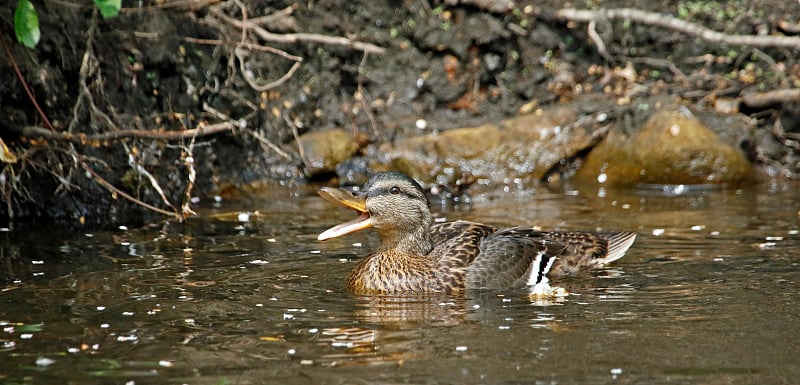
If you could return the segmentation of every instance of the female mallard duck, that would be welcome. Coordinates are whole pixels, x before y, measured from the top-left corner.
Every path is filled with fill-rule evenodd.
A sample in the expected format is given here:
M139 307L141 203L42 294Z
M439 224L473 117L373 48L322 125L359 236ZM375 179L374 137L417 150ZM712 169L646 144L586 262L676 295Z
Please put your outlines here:
M460 291L466 289L495 289L525 285L533 286L533 293L546 294L549 288L547 275L568 275L580 269L600 266L621 258L634 241L636 234L632 232L605 232L601 233L541 231L523 227L499 228L483 224L461 221L431 225L432 219L426 196L417 182L401 173L389 172L375 175L356 193L329 187L321 188L317 193L326 200L356 211L360 214L356 219L333 227L319 235L318 239L322 241L372 227L379 233L381 246L374 252L359 262L347 279L350 289L357 293L424 293Z

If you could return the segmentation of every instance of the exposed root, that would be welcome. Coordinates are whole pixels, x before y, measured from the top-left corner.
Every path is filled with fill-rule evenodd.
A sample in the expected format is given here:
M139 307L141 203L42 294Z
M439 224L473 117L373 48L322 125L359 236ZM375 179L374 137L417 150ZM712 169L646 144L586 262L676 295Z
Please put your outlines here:
M24 127L22 131L22 135L29 138L41 138L66 141L78 144L95 146L108 145L112 145L111 141L128 138L134 138L172 141L173 140L190 139L196 137L200 137L235 130L235 125L230 122L221 122L207 125L201 123L197 128L184 130L164 131L156 131L137 129L130 129L93 134L61 132L50 131L42 127L30 126Z
M384 48L368 43L361 42L344 37L332 36L308 33L297 33L279 34L273 33L263 28L259 25L245 20L238 20L227 15L218 8L211 8L210 13L226 23L243 30L252 30L257 36L266 41L276 43L292 43L303 42L342 46L369 53L380 54L385 52Z
M800 101L800 89L796 89L781 89L764 92L750 92L742 94L742 101L746 106L757 108L789 102L796 102Z
M554 16L558 19L581 22L590 22L598 20L623 20L666 28L697 37L710 42L734 45L741 45L753 47L779 47L793 49L800 47L800 37L793 36L759 35L744 35L728 34L712 30L702 26L676 18L670 15L650 12L629 8L620 9L604 9L592 10L562 9L555 12Z

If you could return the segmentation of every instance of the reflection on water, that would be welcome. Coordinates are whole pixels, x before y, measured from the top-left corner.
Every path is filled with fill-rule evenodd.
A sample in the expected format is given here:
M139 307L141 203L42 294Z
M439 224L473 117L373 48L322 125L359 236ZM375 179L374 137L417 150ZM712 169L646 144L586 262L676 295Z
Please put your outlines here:
M668 195L643 191L543 191L473 197L473 205L435 212L439 218L476 220L504 225L533 224L549 229L634 229L641 234L627 256L609 267L557 281L573 294L561 301L532 302L525 291L469 292L462 296L356 296L347 294L343 279L356 260L377 244L374 234L366 233L319 243L315 234L350 217L312 196L268 197L260 207L212 207L186 224L160 223L140 229L85 233L35 229L0 233L0 382L13 383L325 383L593 383L623 381L631 383L792 383L800 373L796 361L800 331L800 270L799 201L791 186L783 190L704 190ZM239 222L238 209L252 210L247 222Z

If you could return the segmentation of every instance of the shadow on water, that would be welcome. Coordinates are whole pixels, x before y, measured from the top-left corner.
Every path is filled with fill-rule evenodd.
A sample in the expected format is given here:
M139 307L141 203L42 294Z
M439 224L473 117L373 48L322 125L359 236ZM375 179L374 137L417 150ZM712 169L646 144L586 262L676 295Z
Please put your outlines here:
M504 225L535 224L547 229L635 229L640 235L627 257L610 266L557 281L573 294L560 301L532 302L524 291L469 292L462 296L357 296L348 294L342 280L357 259L377 245L377 238L369 232L319 243L315 234L353 216L305 193L270 194L247 214L234 202L207 208L186 224L158 223L140 229L73 233L31 229L2 233L0 264L0 383L287 383L791 383L800 375L796 361L800 331L800 274L798 201L794 187L746 190L706 190L667 194L650 191L530 191L474 197L472 206L435 210L436 218L476 220Z

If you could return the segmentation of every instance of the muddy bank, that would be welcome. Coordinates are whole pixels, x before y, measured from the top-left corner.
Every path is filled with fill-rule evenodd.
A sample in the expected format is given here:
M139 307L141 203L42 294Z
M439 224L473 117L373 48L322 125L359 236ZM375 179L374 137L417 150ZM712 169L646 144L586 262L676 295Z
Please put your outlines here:
M353 168L315 167L301 141L302 136L336 129L353 139L344 160L356 158L356 166L385 155L385 149L401 139L488 124L594 95L614 106L637 106L643 98L665 95L695 109L739 116L752 121L752 138L743 146L749 161L768 176L798 179L800 125L796 117L799 106L792 92L800 74L796 48L720 44L647 23L603 19L591 25L558 15L562 2L518 2L501 9L487 9L480 3L410 1L397 4L326 1L307 3L249 1L244 11L232 2L167 3L151 1L138 8L125 8L118 18L103 20L94 9L49 1L37 7L42 26L42 42L32 51L11 40L12 9L0 10L7 50L0 58L0 124L4 150L0 213L3 217L43 217L80 223L141 222L153 217L190 215L194 197L206 199L264 179L289 185L324 180L357 172ZM780 11L766 3L697 6L694 2L672 4L639 2L625 6L664 13L731 35L795 37L800 4L792 3ZM568 179L576 170L551 168L531 182L547 183L554 174ZM583 103L573 120L603 112L603 103ZM596 140L576 151L558 152L569 163L588 154ZM35 98L31 100L14 72L17 66ZM471 180L468 174L444 181ZM620 4L605 2L596 6L612 8ZM428 174L453 168L432 167Z

